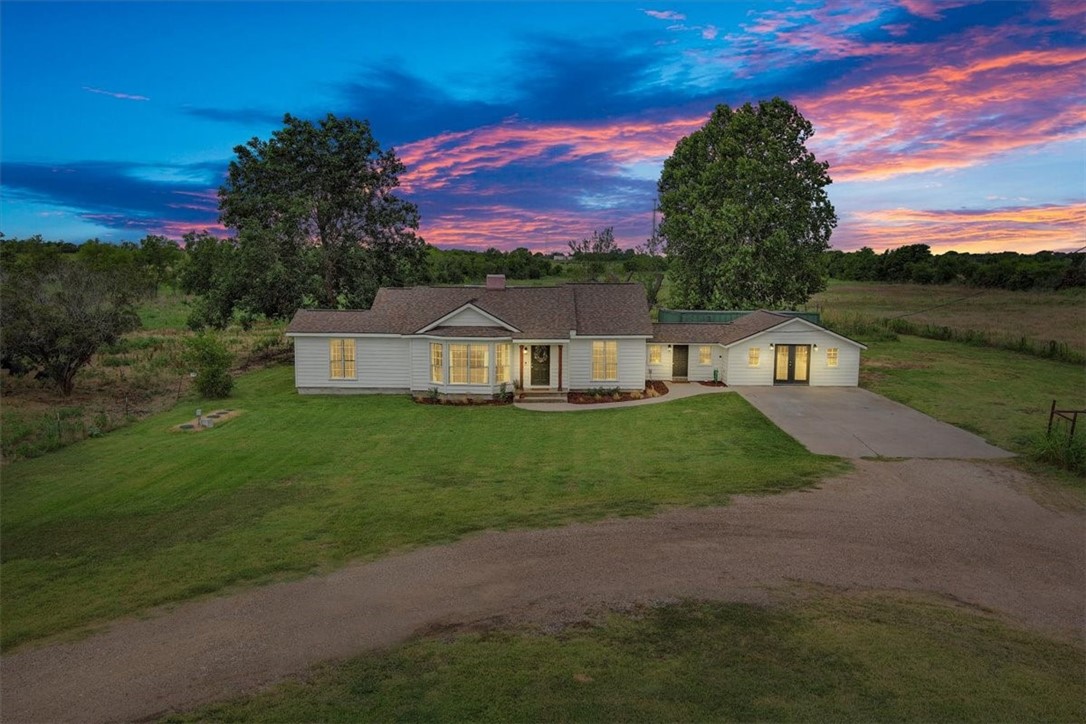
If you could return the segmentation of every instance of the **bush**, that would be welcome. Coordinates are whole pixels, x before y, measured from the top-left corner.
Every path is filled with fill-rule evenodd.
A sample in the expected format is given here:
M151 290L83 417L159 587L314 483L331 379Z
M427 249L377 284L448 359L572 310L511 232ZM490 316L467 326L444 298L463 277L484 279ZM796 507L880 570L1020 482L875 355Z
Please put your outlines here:
M1031 441L1030 454L1034 459L1072 472L1081 475L1086 475L1086 440L1080 435L1070 437L1065 425L1057 425L1052 431L1044 435L1038 435Z
M195 368L196 373L195 384L197 390L203 397L213 399L228 397L233 387L233 380L230 374L230 368L233 362L233 356L222 342L212 334L204 333L191 338L188 343L188 360Z

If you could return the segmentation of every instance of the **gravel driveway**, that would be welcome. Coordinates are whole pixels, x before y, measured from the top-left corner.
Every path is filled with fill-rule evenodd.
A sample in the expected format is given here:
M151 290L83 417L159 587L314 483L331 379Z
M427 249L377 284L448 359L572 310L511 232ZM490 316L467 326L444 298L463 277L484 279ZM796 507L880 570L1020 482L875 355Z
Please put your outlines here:
M900 462L858 461L855 471L811 490L772 496L738 498L726 508L672 510L650 518L620 519L546 530L479 534L452 545L428 548L346 568L332 574L253 589L237 595L185 604L144 619L126 619L85 640L31 650L1 659L3 721L137 720L235 695L305 671L311 664L393 644L429 628L492 620L542 622L575 619L600 608L684 597L760 602L804 591L803 582L849 589L928 591L992 611L1027 626L1071 638L1082 638L1086 581L1086 520L1081 513L1050 510L1019 491L1029 480L1004 465L946 460L912 460Z

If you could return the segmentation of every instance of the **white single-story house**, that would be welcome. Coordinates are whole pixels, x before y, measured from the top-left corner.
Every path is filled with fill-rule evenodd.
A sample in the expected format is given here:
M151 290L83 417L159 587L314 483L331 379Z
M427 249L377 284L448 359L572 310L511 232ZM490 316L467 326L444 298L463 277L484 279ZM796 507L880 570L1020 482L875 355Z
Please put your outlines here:
M784 313L755 311L724 324L653 323L641 284L571 284L549 287L507 287L502 275L491 275L485 287L433 287L381 288L369 310L298 310L286 331L295 344L295 381L299 393L404 393L486 397L504 390L555 394L596 388L642 390L647 380L718 380L731 386L787 384L857 385L860 352L864 346L805 319Z

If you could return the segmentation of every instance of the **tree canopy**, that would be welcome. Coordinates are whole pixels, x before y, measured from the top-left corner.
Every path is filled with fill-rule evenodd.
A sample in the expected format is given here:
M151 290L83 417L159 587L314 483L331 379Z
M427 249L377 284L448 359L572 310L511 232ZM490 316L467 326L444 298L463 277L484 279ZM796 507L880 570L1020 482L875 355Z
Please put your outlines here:
M266 141L256 138L235 148L226 183L219 189L221 222L238 233L235 240L212 251L210 241L205 250L216 259L214 274L207 275L205 293L214 297L212 324L227 319L233 311L284 318L301 306L368 307L380 286L398 286L426 279L426 247L417 234L419 216L415 206L393 194L404 168L392 149L384 150L373 137L368 122L328 115L316 124L287 114L283 126Z
M76 374L89 362L100 346L113 343L124 333L141 326L134 307L136 287L131 276L124 268L96 268L86 259L61 259L55 256L53 264L5 267L0 274L0 355L3 367L15 374L24 374L37 370L38 376L55 383L66 397L72 393Z
M827 163L818 161L805 145L815 130L790 102L776 98L735 108L719 104L704 127L679 141L671 157L665 161L659 184L660 206L663 216L659 234L666 240L672 284L670 303L687 308L780 308L800 304L824 287L819 259L838 220L824 188L831 183Z

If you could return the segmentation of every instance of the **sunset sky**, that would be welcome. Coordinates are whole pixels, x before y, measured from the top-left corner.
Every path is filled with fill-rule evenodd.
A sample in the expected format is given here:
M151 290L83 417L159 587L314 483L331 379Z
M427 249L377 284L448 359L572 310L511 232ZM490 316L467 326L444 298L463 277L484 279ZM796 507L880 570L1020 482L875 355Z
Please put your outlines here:
M704 123L713 107L781 96L792 101L817 129L809 147L830 165L830 195L840 219L831 244L843 250L927 242L936 251L1075 250L1086 243L1086 2L973 2L957 0L665 3L321 3L13 2L0 3L0 230L10 237L39 233L50 239L137 240L147 233L220 232L216 195L234 146L277 130L285 112L313 120L329 112L368 119L380 144L394 147L407 167L401 191L420 207L423 238L442 247L564 250L567 241L613 225L621 246L640 245L651 232L653 199L661 165L679 139Z

